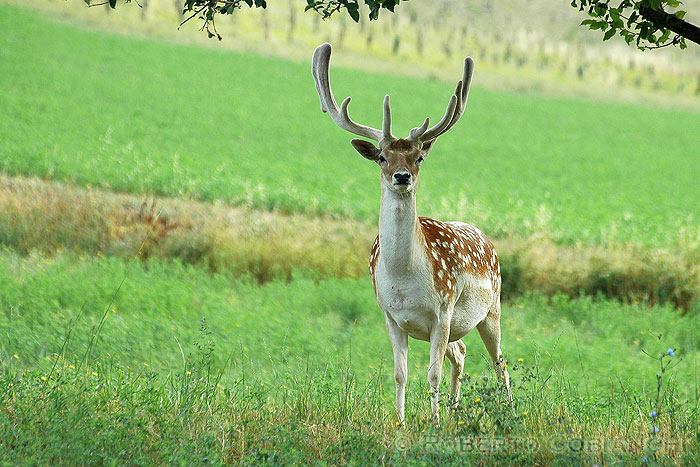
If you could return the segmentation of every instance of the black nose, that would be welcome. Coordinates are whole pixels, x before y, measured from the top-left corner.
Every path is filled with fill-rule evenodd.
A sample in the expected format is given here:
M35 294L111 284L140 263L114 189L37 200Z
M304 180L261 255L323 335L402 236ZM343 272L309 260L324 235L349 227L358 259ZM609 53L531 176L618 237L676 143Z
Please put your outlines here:
M400 184L405 184L409 183L411 177L410 173L404 172L398 172L393 175L394 181L395 183Z

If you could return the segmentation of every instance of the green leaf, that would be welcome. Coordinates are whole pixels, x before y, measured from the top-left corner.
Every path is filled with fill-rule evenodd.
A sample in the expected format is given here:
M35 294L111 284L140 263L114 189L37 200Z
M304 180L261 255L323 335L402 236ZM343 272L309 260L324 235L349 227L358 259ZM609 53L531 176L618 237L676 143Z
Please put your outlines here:
M603 38L603 41L607 41L608 40L615 35L616 30L614 28L610 28L605 34Z
M685 17L687 11L679 10L674 13L674 14L677 18L682 19Z
M665 0L666 5L667 5L672 8L675 8L679 6L680 4L681 3L677 0Z
M112 9L115 9L116 8L116 4L117 0L109 0L109 4Z
M348 8L348 12L351 17L356 23L359 22L359 11L356 9L352 9Z

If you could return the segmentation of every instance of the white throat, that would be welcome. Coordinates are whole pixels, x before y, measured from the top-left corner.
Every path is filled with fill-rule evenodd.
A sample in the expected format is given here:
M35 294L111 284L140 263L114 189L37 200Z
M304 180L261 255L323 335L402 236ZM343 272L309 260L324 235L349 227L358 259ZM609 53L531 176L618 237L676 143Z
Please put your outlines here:
M411 191L404 193L397 193L387 186L387 182L382 179L379 225L380 254L388 273L397 276L409 275L425 264L425 258L424 239L420 226L416 208L416 197L415 186Z

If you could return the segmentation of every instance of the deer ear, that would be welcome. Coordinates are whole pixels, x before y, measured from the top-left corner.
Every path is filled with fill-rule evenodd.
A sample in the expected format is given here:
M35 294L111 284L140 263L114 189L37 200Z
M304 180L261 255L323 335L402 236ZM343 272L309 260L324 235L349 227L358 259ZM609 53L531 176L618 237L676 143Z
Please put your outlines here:
M354 139L350 142L356 150L364 157L369 160L374 161L378 161L381 150L373 144L367 141L359 139Z
M423 157L427 156L429 153L433 145L437 138L434 138L434 139L426 141L422 144L421 152L423 153Z

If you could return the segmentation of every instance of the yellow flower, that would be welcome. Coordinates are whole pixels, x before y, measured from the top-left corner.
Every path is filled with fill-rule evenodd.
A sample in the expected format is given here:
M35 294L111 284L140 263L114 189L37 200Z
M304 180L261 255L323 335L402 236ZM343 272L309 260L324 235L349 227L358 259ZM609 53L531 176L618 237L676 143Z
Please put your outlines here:
M517 362L518 361L520 363L521 363L525 360L522 358L518 358Z
M400 421L397 421L396 424L397 427L401 425Z
M70 364L69 367L71 369L75 369L75 366L72 364Z
M528 414L527 410L526 412L525 410L523 413L523 416L527 416Z
M9 383L8 387L13 387L13 383Z
M187 371L186 373L187 375L191 375L191 371Z
M13 355L15 359L19 359L18 353L17 355L16 353Z
M47 381L47 380L46 376L42 376L41 379L43 381Z
M460 420L459 422L458 420L458 425L463 425L464 423L464 421Z
M98 375L98 373L93 371L92 374L93 376L97 377Z
M481 399L480 398L476 398L475 401L475 403L480 403L481 401Z

